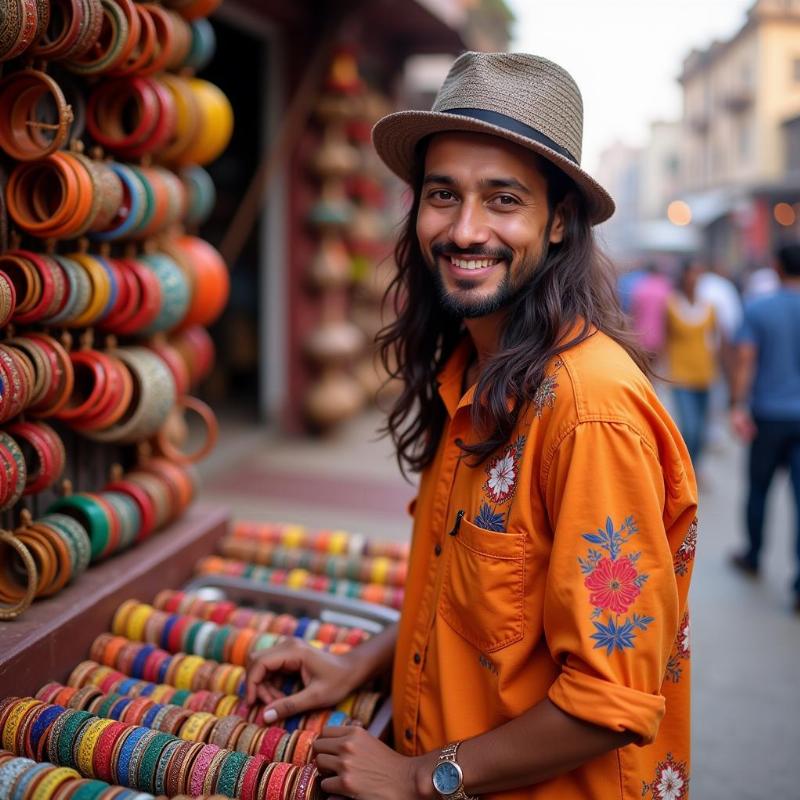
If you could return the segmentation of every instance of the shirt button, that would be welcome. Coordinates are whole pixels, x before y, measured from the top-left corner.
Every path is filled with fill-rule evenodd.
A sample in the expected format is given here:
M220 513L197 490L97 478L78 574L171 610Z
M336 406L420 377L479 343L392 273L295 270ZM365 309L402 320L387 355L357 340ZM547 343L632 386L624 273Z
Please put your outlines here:
M434 552L437 557L441 555L442 549L441 545L437 542L434 548Z
M419 653L414 653L413 659L415 664L420 664L421 660L421 657Z
M407 728L404 733L405 739L409 741L413 740L413 733L411 729Z

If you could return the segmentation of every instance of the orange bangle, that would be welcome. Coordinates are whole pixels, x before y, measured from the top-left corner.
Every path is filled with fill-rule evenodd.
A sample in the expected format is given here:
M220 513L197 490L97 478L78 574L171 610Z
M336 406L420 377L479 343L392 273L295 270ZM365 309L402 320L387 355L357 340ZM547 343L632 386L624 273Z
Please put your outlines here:
M206 457L215 446L218 436L218 421L213 411L208 405L196 398L187 395L177 399L175 409L183 408L195 412L202 420L206 427L207 432L205 441L201 447L191 454L182 453L169 439L166 425L161 428L156 435L156 441L158 448L163 455L170 460L182 464L191 464L196 463Z
M108 73L114 75L132 75L137 73L148 64L152 57L157 43L157 36L153 17L138 3L134 3L133 11L138 20L138 35L127 59Z
M38 580L38 573L34 560L29 551L21 541L7 530L0 530L0 554L4 547L15 551L22 563L25 570L26 582L24 591L19 592L7 573L10 569L11 559L4 555L0 560L0 600L14 604L9 606L0 606L0 620L7 620L16 618L29 607L35 596ZM7 589L13 590L8 593Z

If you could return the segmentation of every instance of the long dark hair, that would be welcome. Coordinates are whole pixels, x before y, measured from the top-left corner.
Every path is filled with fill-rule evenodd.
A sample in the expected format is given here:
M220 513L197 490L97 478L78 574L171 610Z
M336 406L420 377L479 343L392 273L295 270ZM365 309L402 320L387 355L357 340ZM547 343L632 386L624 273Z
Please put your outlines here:
M614 268L596 245L585 202L568 176L547 160L536 157L546 179L550 221L545 232L545 253L529 282L512 299L499 340L499 349L483 367L471 408L472 424L483 440L461 448L479 464L508 440L525 406L530 403L545 374L545 368L553 357L586 339L597 328L622 345L645 374L650 374L645 356L630 335L616 295ZM418 172L413 183L413 202L395 248L397 273L383 301L393 306L395 319L377 334L382 362L390 377L401 380L402 390L388 416L383 432L393 439L401 470L422 471L433 459L446 421L446 411L438 392L437 376L464 334L463 322L446 313L441 307L439 290L423 256L415 230L421 195L425 152L420 151ZM561 203L565 208L565 229L562 243L547 245L555 208ZM581 321L581 329L567 341L564 337Z

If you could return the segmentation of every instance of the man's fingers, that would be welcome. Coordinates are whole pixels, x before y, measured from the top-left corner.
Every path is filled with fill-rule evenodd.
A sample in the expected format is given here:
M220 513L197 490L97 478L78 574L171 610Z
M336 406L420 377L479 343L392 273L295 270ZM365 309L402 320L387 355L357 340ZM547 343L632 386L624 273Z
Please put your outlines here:
M321 781L320 786L324 793L341 797L346 797L343 780L337 776L336 776L326 778Z
M320 754L315 758L315 762L319 771L328 774L336 774L340 763L339 758L333 755L327 754Z
M268 676L277 672L299 672L302 666L302 657L296 650L296 645L285 643L259 653L253 660L247 672L246 685L246 701L251 706L256 700L258 687L263 684Z
M283 719L317 708L320 704L315 691L308 687L295 694L275 700L268 705L263 714L264 721L268 724L272 724L278 720Z

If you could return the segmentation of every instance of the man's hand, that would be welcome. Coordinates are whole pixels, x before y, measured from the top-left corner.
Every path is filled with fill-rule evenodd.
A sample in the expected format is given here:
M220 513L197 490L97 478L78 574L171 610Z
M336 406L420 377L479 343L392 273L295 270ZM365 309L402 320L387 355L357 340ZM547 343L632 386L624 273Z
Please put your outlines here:
M258 699L265 703L264 720L267 724L272 724L278 720L314 709L335 705L346 697L355 688L357 680L350 655L335 655L313 647L301 639L293 638L254 654L247 673L246 690L246 702L251 705ZM300 673L304 688L293 695L287 696L266 680L275 673L293 673Z
M744 442L750 442L755 436L757 432L756 426L748 409L740 406L734 406L730 412L730 421L731 427L737 437Z
M434 795L431 777L437 757L435 753L413 758L400 755L359 726L325 727L313 746L317 766L323 778L321 788L325 793L344 796L356 800L432 800Z

